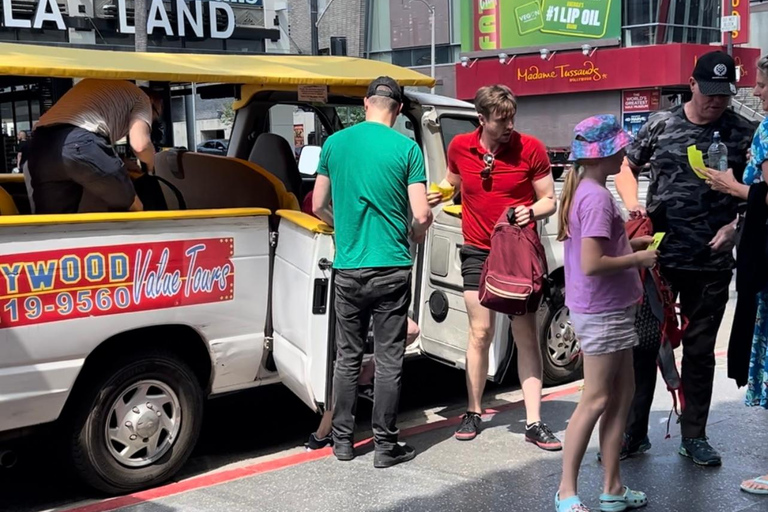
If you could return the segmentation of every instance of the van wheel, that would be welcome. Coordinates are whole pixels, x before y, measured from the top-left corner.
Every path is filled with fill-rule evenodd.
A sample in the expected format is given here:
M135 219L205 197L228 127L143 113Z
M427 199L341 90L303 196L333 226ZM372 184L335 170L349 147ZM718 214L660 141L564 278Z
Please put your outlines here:
M583 361L579 343L571 324L568 310L564 302L564 289L558 284L553 287L550 300L545 301L539 313L539 331L540 335L543 365L543 376L544 384L549 386L562 384L580 378Z
M108 494L119 494L157 485L173 476L188 459L198 439L202 423L204 396L195 374L187 364L172 354L164 352L153 352L123 359L108 370L90 379L82 396L76 397L75 408L70 418L69 454L77 473L89 485Z

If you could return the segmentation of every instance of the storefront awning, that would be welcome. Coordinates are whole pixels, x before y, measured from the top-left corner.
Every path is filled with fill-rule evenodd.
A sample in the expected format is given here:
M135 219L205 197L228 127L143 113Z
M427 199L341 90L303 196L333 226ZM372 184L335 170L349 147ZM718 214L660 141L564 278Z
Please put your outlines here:
M518 96L527 96L666 87L688 87L690 77L698 57L708 52L724 49L718 46L691 44L667 44L663 45L607 48L600 48L594 52L584 56L581 51L556 52L543 59L538 55L520 55L502 65L497 58L481 59L465 66L461 64L456 64L457 95L459 99L473 98L480 87L497 83L508 85ZM760 49L737 46L734 50L734 59L741 68L739 87L753 87L755 83L755 63L760 55Z
M403 86L434 86L434 80L420 73L383 62L356 58L329 56L306 56L142 53L0 43L0 75L11 75L68 78L120 79L190 83L226 83L268 86L322 85L346 87L365 87L374 79L383 75L390 76Z

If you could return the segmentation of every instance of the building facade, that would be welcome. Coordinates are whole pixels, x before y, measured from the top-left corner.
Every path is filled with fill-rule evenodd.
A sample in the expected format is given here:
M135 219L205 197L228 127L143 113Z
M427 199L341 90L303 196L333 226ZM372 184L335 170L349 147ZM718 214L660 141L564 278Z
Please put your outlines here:
M284 0L230 0L224 1L180 0L148 0L148 51L185 52L289 53L287 30L287 5ZM3 4L0 41L22 44L71 45L91 49L132 50L135 44L134 0L0 0ZM16 140L20 132L33 129L38 119L72 84L72 80L32 79L20 83L5 81L0 85L0 124L3 159L0 172L14 168ZM205 140L209 134L226 132L227 127L206 100L198 98L197 105L201 107L195 138L198 142ZM185 147L191 138L184 136L180 140Z
M551 148L568 147L573 127L578 121L596 113L608 113L624 119L625 129L635 133L653 111L685 100L690 93L689 79L698 56L717 48L726 49L720 29L720 17L728 9L741 15L741 31L732 33L733 53L740 71L739 85L744 91L739 97L748 95L755 82L755 62L761 50L750 47L749 3L733 0L691 0L594 0L587 9L565 0L551 0L542 5L533 1L523 8L511 0L493 0L486 2L466 2L462 20L463 32L461 62L455 65L458 98L470 100L480 86L504 82L521 98L516 123L519 129L535 135Z
M459 59L461 37L460 22L461 0L343 0L318 0L319 21L318 26L318 45L321 54L332 53L331 38L346 38L346 55L384 61L405 67L410 67L428 75L430 71L431 45L431 28L428 5L435 8L436 76L438 83L435 92L449 96L455 96L455 64ZM288 0L289 38L292 53L311 54L310 0Z

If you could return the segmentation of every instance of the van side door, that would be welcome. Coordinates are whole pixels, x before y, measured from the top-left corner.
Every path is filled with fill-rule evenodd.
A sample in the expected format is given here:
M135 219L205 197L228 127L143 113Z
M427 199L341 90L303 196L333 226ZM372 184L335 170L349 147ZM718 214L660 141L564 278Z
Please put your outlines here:
M469 325L463 294L463 282L459 252L463 244L460 218L445 211L445 207L453 203L439 204L433 211L436 216L425 243L423 271L420 276L421 300L419 311L419 323L421 330L420 346L422 353L436 360L461 369L465 368ZM452 109L428 108L423 115L421 124L422 136L426 150L428 181L439 183L445 178L447 171L447 147L456 135L473 131L478 127L477 113L469 109ZM498 314L496 320L496 329L490 355L488 380L501 381L508 367L513 353L509 319L504 315Z
M280 210L277 214L280 218L274 262L272 300L273 340L273 356L275 365L283 383L288 388L313 410L326 409L330 406L331 360L333 347L331 330L333 321L332 288L332 264L334 253L332 229L313 217L297 211Z

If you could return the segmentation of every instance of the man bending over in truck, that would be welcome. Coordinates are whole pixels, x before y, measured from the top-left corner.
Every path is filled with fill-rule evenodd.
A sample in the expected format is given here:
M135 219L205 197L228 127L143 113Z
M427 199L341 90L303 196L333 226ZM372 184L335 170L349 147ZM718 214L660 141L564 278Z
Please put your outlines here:
M424 160L418 144L392 129L402 108L403 94L398 84L390 77L380 77L370 84L365 101L366 121L336 133L327 140L322 150L314 196L314 213L327 223L335 226L336 257L334 261L337 358L334 377L333 437L334 453L339 460L348 461L355 457L353 436L358 384L369 322L373 321L376 372L372 424L375 444L374 467L385 468L414 459L416 453L412 448L398 444L397 417L411 293L411 270L413 262L410 250L409 235L417 243L422 242L433 218L427 199ZM332 215L329 209L332 199L334 207Z
M137 211L143 209L123 162L114 149L114 144L127 136L134 152L151 172L154 167L154 149L151 139L152 121L160 118L162 106L161 98L149 89L140 88L129 81L87 79L81 81L70 90L47 112L41 117L34 131L28 159L28 166L36 214L77 213L85 191L103 201L110 211Z

